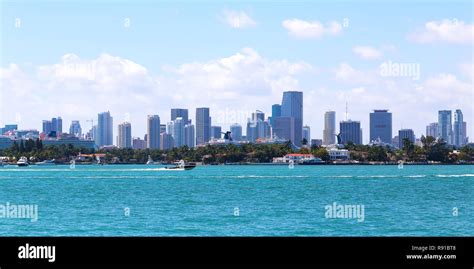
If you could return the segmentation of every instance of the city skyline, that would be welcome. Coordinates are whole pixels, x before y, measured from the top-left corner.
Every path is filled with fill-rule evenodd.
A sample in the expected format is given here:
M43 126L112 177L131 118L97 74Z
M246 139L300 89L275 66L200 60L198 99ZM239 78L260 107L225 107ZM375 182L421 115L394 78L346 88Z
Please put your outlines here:
M336 112L336 126L345 118L345 104L348 103L349 119L360 121L363 132L363 144L370 141L370 122L368 114L373 109L388 109L392 114L392 137L401 129L413 129L417 137L424 133L427 125L438 120L437 111L462 109L468 137L474 137L473 120L472 17L468 1L447 5L398 5L394 3L381 4L362 2L358 8L371 8L376 15L389 8L394 17L384 18L377 16L367 18L357 13L353 3L346 3L340 7L299 2L293 5L254 3L245 4L208 2L196 4L160 3L148 9L145 2L123 2L108 6L109 15L105 17L97 10L90 10L76 3L59 3L53 6L40 1L24 5L11 2L2 3L2 52L0 71L2 88L0 92L0 125L11 124L41 130L42 120L62 116L64 131L72 120L79 120L84 134L92 127L88 121L101 111L111 111L115 123L132 122L132 137L142 137L146 132L146 115L160 115L162 124L169 122L170 108L186 108L197 129L194 112L197 107L209 107L212 124L228 131L233 123L238 123L245 128L248 116L258 110L269 116L273 113L272 105L280 103L283 91L300 91L304 92L302 123L311 127L311 138L323 138L324 112L331 110ZM415 65L412 73L396 73L405 65ZM90 19L85 21L76 15L87 13ZM183 36L184 30L196 33Z

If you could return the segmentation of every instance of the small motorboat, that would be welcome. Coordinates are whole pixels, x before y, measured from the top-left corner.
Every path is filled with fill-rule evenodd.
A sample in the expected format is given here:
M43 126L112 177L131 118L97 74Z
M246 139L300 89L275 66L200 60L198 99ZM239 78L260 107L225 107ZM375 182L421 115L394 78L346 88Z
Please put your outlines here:
M22 156L17 162L17 164L20 168L21 167L29 166L29 165L28 161L26 157Z
M175 163L175 166L169 167L165 167L165 169L170 170L191 170L195 168L196 166L196 164L195 163L191 163L187 164L183 161L185 160L180 160L179 162Z
M36 165L55 165L55 159L51 159L53 160L46 160L39 162L36 163Z

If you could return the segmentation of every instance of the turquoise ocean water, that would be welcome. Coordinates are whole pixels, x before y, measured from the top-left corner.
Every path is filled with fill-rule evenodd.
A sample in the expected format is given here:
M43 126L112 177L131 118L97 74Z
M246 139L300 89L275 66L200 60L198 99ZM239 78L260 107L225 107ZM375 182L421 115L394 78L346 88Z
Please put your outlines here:
M38 206L38 219L35 223L28 219L0 217L0 236L474 236L474 166L404 166L403 170L395 166L295 166L293 170L285 166L200 166L190 171L164 171L157 166L137 165L84 165L71 169L66 165L50 166L32 166L24 168L13 166L0 167L0 205L13 204L33 204ZM325 218L326 206L334 203L345 205L364 205L364 222L353 218Z

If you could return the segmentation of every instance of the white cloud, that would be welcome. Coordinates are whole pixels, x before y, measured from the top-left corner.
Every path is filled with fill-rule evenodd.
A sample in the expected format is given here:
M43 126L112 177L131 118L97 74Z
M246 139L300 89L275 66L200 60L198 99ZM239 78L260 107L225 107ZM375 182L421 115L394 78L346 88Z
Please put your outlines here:
M367 60L371 60L380 59L382 56L382 52L372 47L368 46L357 46L353 48L353 52L361 58Z
M91 127L85 121L86 119L95 118L98 112L110 110L114 119L114 126L125 119L129 115L134 136L142 136L145 131L146 114L159 114L163 123L169 121L169 109L173 107L188 108L193 120L195 106L210 106L214 122L225 127L236 121L245 124L246 117L226 119L219 123L220 113L227 110L252 112L259 108L267 112L274 102L280 102L282 90L300 90L298 76L307 72L312 72L312 66L304 62L293 62L283 59L273 60L265 58L252 48L245 48L240 51L227 57L214 59L207 61L186 63L176 66L165 66L160 75L153 75L143 66L128 59L104 54L95 59L83 59L73 54L65 54L57 64L39 66L31 73L24 72L18 65L12 65L7 68L2 68L0 73L1 83L10 90L3 92L2 107L5 111L18 111L25 113L24 122L20 124L20 128L40 128L41 120L60 115L63 119L66 130L71 120L80 119L85 131ZM2 119L7 122L12 122L15 112ZM36 108L34 114L30 113L32 106Z
M336 79L337 80L345 83L354 84L369 84L374 82L374 77L373 72L369 72L357 70L347 63L341 63L339 66L332 70Z
M245 28L252 27L256 25L256 23L246 12L242 11L228 10L224 10L223 13L223 19L230 27L235 28Z
M408 36L409 40L420 43L424 43L443 42L457 44L472 44L474 39L474 24L468 24L462 21L454 20L448 20L446 19L441 21L430 21L425 24L423 29L419 31L413 33Z
M342 27L340 23L336 21L330 21L325 27L321 22L317 21L306 21L294 18L295 19L287 19L282 22L282 26L288 31L289 35L299 38L305 39L306 38L320 38L324 35L337 35L342 31Z

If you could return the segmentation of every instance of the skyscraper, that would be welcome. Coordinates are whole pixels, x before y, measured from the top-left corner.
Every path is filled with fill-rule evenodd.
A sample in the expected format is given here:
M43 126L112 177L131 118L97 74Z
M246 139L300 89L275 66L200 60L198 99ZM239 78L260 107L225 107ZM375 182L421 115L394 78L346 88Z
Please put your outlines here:
M447 144L452 144L452 119L451 110L442 110L438 112L438 137L443 139Z
M404 139L408 139L410 142L415 143L415 138L414 131L411 129L400 129L398 133L398 144L399 148L403 148L404 144L403 141Z
M221 134L222 130L221 126L211 126L211 137L214 138L219 139L221 138Z
M334 111L326 111L324 117L324 122L323 141L323 145L327 145L336 144L336 139L335 141L336 135L336 112Z
M178 117L174 119L176 120L171 121L168 125L168 129L169 129L168 133L172 135L174 142L174 147L180 147L185 145L185 123L183 118L179 117Z
M237 123L233 124L230 127L231 136L234 141L241 141L242 139L242 126Z
M43 120L42 125L42 132L47 135L49 135L52 130L52 122L49 120Z
M186 124L187 124L189 119L188 116L188 109L174 108L172 109L171 110L171 121L174 121L176 118L181 117L185 123Z
M348 121L341 121L340 124L340 132L341 144L346 144L350 142L354 143L355 144L362 144L362 131L360 127L360 122L358 121L346 120Z
M208 142L210 138L210 131L211 127L210 122L210 115L209 117L210 112L209 108L202 107L204 108L196 108L196 145L200 145L204 144Z
M148 115L147 120L147 148L152 149L160 149L160 117L157 115Z
M130 148L133 146L132 145L131 124L129 122L125 122L118 125L118 129L117 146L119 148Z
M307 143L307 145L310 145L311 141L311 137L310 128L309 126L303 126L303 139L306 139Z
M384 143L391 144L392 140L392 113L391 113L384 109L374 110L374 112L370 113L370 142L375 141L379 139Z
M465 142L466 135L464 129L463 112L459 109L457 109L454 114L454 118L453 139L453 143L456 147L460 147L464 145L466 141Z
M274 121L273 134L274 138L289 140L294 144L293 140L291 140L295 138L295 118L293 117L278 117L274 119Z
M281 105L279 104L275 104L273 105L272 106L272 116L270 118L270 123L273 127L274 121L274 120L276 117L280 117L281 115Z
M427 126L426 127L426 136L431 136L435 138L439 137L438 136L438 124L436 121L435 123L431 123Z
M69 134L73 135L77 137L81 137L82 135L82 131L80 123L78 120L73 120L71 123L69 130Z
M302 133L303 125L303 92L293 91L288 91L283 93L282 103L281 108L281 117L291 117L295 119L291 122L293 125L294 132L292 133L289 129L288 132L293 134L290 140L297 146L301 146L301 141L303 137Z
M51 131L55 131L58 136L62 133L62 118L60 117L56 117L58 118L52 118L51 123Z
M189 123L187 124L186 124L184 129L185 135L185 145L189 146L187 147L194 148L195 146L195 127L193 124Z
M98 146L113 145L113 119L111 116L109 111L105 112L103 112L98 114L97 134L95 138L96 143Z

